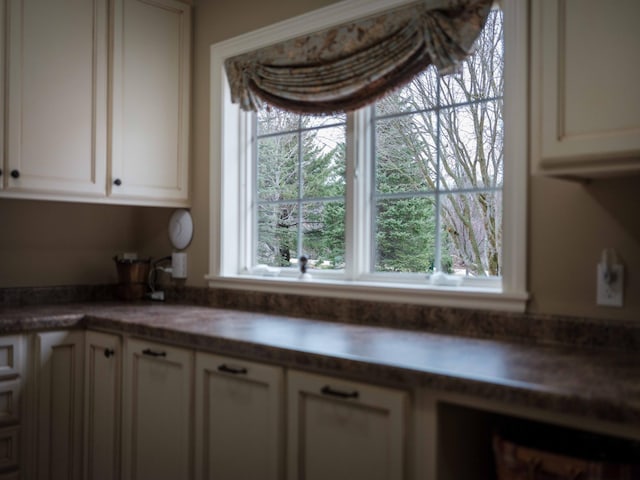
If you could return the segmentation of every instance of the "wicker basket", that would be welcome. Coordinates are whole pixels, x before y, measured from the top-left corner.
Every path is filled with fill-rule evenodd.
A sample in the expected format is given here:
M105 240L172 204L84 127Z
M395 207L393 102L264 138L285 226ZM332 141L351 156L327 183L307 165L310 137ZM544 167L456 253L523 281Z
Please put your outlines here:
M114 257L117 269L118 279L118 284L116 290L117 297L123 300L139 300L144 298L146 293L148 278L150 267L150 259L139 259L131 260Z
M640 464L622 463L611 463L606 461L585 459L547 451L513 443L503 438L497 434L493 435L493 447L495 455L497 475L498 480L640 480Z

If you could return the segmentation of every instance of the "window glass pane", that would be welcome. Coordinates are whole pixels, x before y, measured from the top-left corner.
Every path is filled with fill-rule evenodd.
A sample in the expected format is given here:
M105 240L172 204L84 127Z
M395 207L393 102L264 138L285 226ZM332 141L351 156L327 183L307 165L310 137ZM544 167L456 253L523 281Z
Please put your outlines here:
M453 75L440 76L440 105L449 105L458 104L485 98L494 98L502 96L503 87L504 51L502 25L502 12L496 9L491 12L481 34L474 44L474 54L467 58L460 67L460 71Z
M294 131L299 128L300 115L275 108L276 107L263 108L256 113L257 123L257 134L260 136L273 133Z
M443 236L442 245L442 271L459 275L482 276L498 276L502 274L501 256L502 222L502 196L501 191L469 194L449 194L441 197L441 219Z
M413 192L434 190L437 186L437 127L436 123L437 115L431 112L425 112L418 114L399 116L377 121L375 126L376 142L376 191L380 193Z
M308 266L314 269L323 269L328 270L344 268L345 242L345 203L341 202L322 202L304 203L302 207L303 217L302 221L303 249L302 253L309 258Z
M345 193L345 126L337 126L307 131L302 135L303 149L302 169L303 187L303 198L319 198L342 197Z
M276 204L262 204L258 206L256 254L256 263L277 267L287 267L291 266L290 260L297 258L298 244L298 206L294 203L287 204L283 203Z
M297 198L299 194L298 167L298 134L289 135L269 136L258 140L257 178L259 199L272 201Z
M304 127L309 128L313 128L331 126L342 124L343 126L346 122L346 114L342 113L343 114L338 113L338 114L318 116L314 116L308 115L302 117Z
M435 258L435 240L436 220L434 199L430 197L413 197L415 198L381 200L376 203L375 236L376 245L375 272L426 272L432 270Z
M400 113L404 113L432 109L438 105L438 91L437 72L435 68L431 66L404 87L386 96L377 102L375 108L375 114L380 117Z
M502 186L503 180L503 143L502 100L475 103L460 107L447 108L440 111L441 151L441 188L446 189L481 188Z

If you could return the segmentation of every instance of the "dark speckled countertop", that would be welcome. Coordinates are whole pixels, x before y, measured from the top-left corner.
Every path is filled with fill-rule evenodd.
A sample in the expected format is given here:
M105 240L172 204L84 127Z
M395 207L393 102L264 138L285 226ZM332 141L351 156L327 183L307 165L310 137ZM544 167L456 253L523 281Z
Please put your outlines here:
M421 386L445 392L462 394L562 414L569 414L621 424L640 432L640 352L527 344L371 326L338 323L207 307L155 304L88 303L84 304L0 308L0 332L5 334L46 329L85 327L139 335L214 352L377 383L411 388Z

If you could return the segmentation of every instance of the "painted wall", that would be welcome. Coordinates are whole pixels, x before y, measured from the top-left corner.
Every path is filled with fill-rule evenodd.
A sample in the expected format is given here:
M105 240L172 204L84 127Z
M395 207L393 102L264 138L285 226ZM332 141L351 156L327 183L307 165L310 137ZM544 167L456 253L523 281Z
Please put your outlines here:
M171 252L166 228L172 209L116 206L0 199L0 287L46 286L115 283L117 279L113 256L122 252L137 252L140 256L161 257Z
M531 296L530 312L578 315L608 318L640 319L640 218L637 209L640 204L640 176L598 181L588 185L552 179L532 177L530 181L528 276ZM166 235L166 223L172 209L99 206L0 200L0 286L55 285L110 282L116 280L111 258L118 251L134 249L155 257L169 253L170 248ZM189 285L204 286L209 263L209 49L212 44L302 13L331 4L332 0L196 0L194 8L194 67L193 86L192 175L194 239L189 249ZM604 247L616 247L627 268L625 308L620 309L595 307L595 269Z

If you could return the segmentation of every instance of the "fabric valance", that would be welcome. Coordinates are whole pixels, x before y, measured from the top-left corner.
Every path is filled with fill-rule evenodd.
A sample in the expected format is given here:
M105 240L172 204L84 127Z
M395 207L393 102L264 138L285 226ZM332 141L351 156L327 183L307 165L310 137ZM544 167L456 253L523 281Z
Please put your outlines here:
M238 103L243 111L256 111L264 102L287 110L301 113L324 114L357 109L373 102L390 91L403 85L433 63L441 74L451 73L471 52L473 44L483 27L494 0L422 0L378 15L283 42L227 59L225 65L233 103Z

